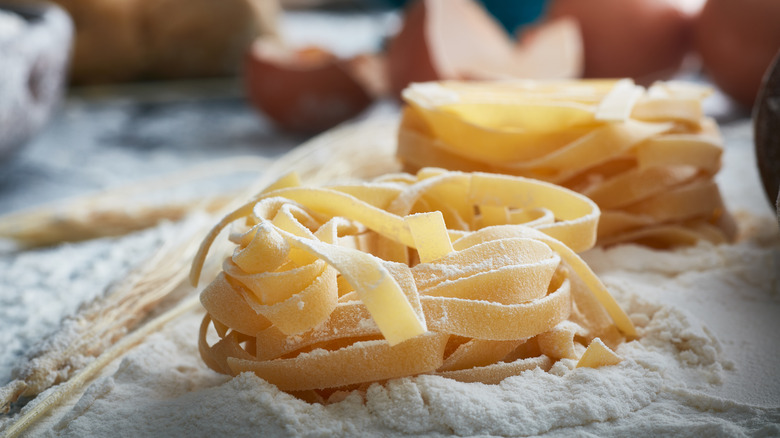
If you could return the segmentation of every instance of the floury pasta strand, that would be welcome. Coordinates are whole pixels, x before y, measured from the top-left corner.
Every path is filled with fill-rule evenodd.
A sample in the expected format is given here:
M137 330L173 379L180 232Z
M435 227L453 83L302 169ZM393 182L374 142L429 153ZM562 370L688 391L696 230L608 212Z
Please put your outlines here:
M617 81L605 80L571 81L446 82L414 84L404 91L405 108L398 138L398 156L410 172L428 166L465 171L480 171L523 176L544 180L575 190L593 199L602 210L598 233L598 244L607 245L624 242L633 242L656 247L667 247L692 244L701 239L717 243L733 240L735 233L735 224L723 205L718 188L713 179L720 167L722 144L716 123L702 114L701 101L709 92L703 87L673 82L655 84L647 90L626 79Z
M222 273L200 293L207 312L200 329L199 348L204 361L215 371L233 375L249 371L285 390L316 398L325 391L431 372L462 381L493 383L532 367L549 368L555 360L587 358L585 365L595 367L620 361L608 348L636 335L633 324L577 253L594 246L599 210L594 202L575 192L540 181L492 174L454 172L429 167L414 174L387 175L368 183L317 188L302 188L294 174L284 178L223 219L204 240L190 277L196 282L207 251L222 229L232 224L230 238L238 247L224 262ZM599 351L582 356L595 343Z

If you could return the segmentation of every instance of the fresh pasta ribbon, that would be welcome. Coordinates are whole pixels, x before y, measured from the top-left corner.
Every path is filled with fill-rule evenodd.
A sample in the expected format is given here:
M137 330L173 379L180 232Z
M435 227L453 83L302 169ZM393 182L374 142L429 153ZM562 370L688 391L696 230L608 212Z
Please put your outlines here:
M556 359L579 359L592 339L600 338L613 347L636 333L632 322L575 252L589 249L595 242L599 210L594 202L575 192L540 181L492 174L453 172L428 167L413 175L387 175L369 183L318 188L300 187L294 177L276 184L222 220L204 241L193 266L192 279L197 279L208 249L221 230L232 224L230 238L237 246L216 279L201 292L201 301L207 312L199 334L199 350L208 367L230 375L251 371L283 390L302 394L308 391L326 391L422 373L433 373L468 382L496 383L506 377L534 367L549 368Z
M413 84L402 93L406 104L399 133L397 154L407 171L433 166L456 170L489 172L530 177L561 185L591 197L604 212L597 237L600 245L633 242L655 247L686 245L702 240L718 243L732 240L736 233L735 223L726 210L713 178L721 166L722 142L716 123L702 114L701 101L708 93L706 88L676 82L658 83L648 89L635 85L629 78L615 81L605 80L564 81L448 82Z

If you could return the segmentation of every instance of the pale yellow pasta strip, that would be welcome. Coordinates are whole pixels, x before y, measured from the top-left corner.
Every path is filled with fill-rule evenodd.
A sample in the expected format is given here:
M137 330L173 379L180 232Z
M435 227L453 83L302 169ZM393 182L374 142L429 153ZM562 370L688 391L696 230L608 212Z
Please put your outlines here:
M440 366L448 335L432 333L410 339L404 342L391 347L386 341L373 341L359 342L347 347L334 351L316 350L310 353L305 353L291 359L280 359L269 361L258 361L229 357L226 361L234 376L242 372L252 372L282 390L291 391L337 387L364 382L368 382L412 375L433 371Z
M298 290L284 286L291 294L288 298L273 304L263 304L257 301L254 295L247 291L242 291L245 299L251 308L259 315L263 316L282 332L288 335L296 335L315 327L327 320L338 302L338 289L336 279L336 271L330 267L325 267L309 285L302 289Z
M440 211L415 214L404 217L404 221L409 228L422 263L427 263L441 258L447 255L453 251L452 245L449 237L443 217Z
M543 157L523 162L515 162L505 167L521 171L526 175L541 179L553 181L561 181L583 170L624 153L640 143L672 129L672 124L660 122L642 122L629 119L622 123L611 123L596 128L561 148Z
M668 98L653 98L641 99L634 105L631 113L631 117L639 120L651 121L670 120L694 125L698 125L704 116L700 98Z
M536 263L511 265L493 269L489 271L473 273L471 275L449 280L432 287L420 291L427 296L480 300L485 300L502 304L516 304L530 301L541 298L546 295L548 286L556 268L560 263L560 258L556 256Z
M543 243L528 239L502 239L478 244L454 253L434 263L421 263L411 269L421 294L431 296L483 300L504 304L517 304L544 297L556 269L560 263L560 258Z
M621 79L615 83L614 87L604 96L596 110L595 115L595 120L606 121L618 121L623 122L629 118L635 104L644 93L644 89L635 85L631 79Z
M662 195L673 187L692 181L698 175L699 171L696 167L681 165L669 165L640 168L622 173L606 181L590 190L583 192L603 209L614 209L628 206L656 195Z
M685 220L714 214L722 204L718 188L715 182L711 180L695 180L687 184L677 187L662 195L655 196L624 208L627 213L648 216L652 218L659 223L675 220Z
M628 337L636 337L636 331L630 319L620 307L603 284L578 255L571 249L559 241L537 230L525 227L501 226L495 226L480 230L452 243L456 249L470 246L477 242L514 237L534 238L548 245L561 256L564 261L576 272L579 277L587 286L590 291L594 294L613 320L617 327Z
M243 248L237 248L232 257L232 260L239 268L248 273L256 273L274 270L283 264L286 260L290 250L289 246L282 236L272 227L267 224L266 225L253 228L249 233L253 236L248 244Z
M235 330L248 335L252 335L270 326L270 321L254 312L236 286L231 284L224 273L220 273L215 280L202 291L200 296L201 302L211 317Z
M484 227L509 223L509 211L508 207L501 205L500 206L494 205L479 205L480 217L480 227Z
M446 358L444 362L436 371L439 373L487 366L500 361L526 340L495 341L487 340L473 339L461 345L450 355Z
M291 173L283 176L273 183L254 199L241 206L227 215L216 225L212 229L202 242L196 255L194 258L190 273L190 282L193 286L197 286L202 268L207 254L211 246L216 238L224 228L239 219L249 216L257 201L263 194L283 188L299 186L301 181L296 173Z
M600 340L601 339L595 338L588 346L586 350L578 362L577 367L582 367L597 368L603 366L615 365L621 362L623 360Z
M421 134L417 131L409 128L403 128L407 123L407 117L404 116L399 134L397 153L407 171L416 172L421 169L430 166L435 166L469 172L479 171L500 173L503 169L500 163L506 164L506 160L499 163L489 163L481 157L473 159L460 155L450 150L448 146L441 141ZM511 173L507 169L504 173Z
M534 228L538 228L543 225L548 226L555 222L555 217L553 212L547 208L527 208L525 209L521 209L509 211L509 216L508 223L511 224L523 225Z
M678 224L660 225L642 228L615 235L608 236L603 239L604 245L611 245L626 242L634 242L652 247L663 248L684 245L692 245L701 240L705 240L716 243L726 243L726 238L718 227L705 223L699 222L697 226L689 224L684 225Z
M401 184L397 184L383 183L385 184L376 183L370 184L366 183L358 185L343 185L330 187L332 189L350 195L359 200L381 209L387 210L388 204L394 200L402 189Z
M575 335L584 335L584 329L571 321L563 321L549 331L538 335L536 339L543 354L555 360L563 358L574 359L578 359L577 348L574 341Z
M277 328L272 326L258 333L256 337L258 346L257 353L257 360L271 360L309 346L342 338L356 338L381 334L365 305L357 301L343 303L339 303L334 309L327 321L311 330L296 337L290 337L282 332Z
M478 205L492 204L497 205L521 205L527 208L549 208L560 222L539 225L538 229L560 241L578 253L591 248L595 242L595 232L600 211L597 205L586 197L572 196L573 192L563 190L559 187L545 182L509 176L477 173L472 176L471 191L469 195L470 200Z
M485 301L477 301L443 297L421 296L421 302L431 330L479 339L492 340L513 340L529 338L549 330L570 315L571 299L569 284L566 280L557 290L546 297L526 303L507 305Z
M514 236L501 236L495 239L481 239L467 238L463 237L453 244L457 250L434 262L417 264L412 270L416 284L421 291L478 274L482 274L510 266L529 265L537 265L549 261L553 263L553 268L557 267L560 258L545 244L536 240ZM465 236L472 237L471 232ZM549 285L550 278L546 281Z
M649 139L637 147L636 154L638 162L640 168L675 165L685 165L694 166L712 175L720 169L721 164L722 148L718 142L700 135L677 134Z
M363 252L326 244L288 234L286 236L292 245L307 250L325 260L347 279L368 309L381 332L391 345L397 344L426 332L425 321L419 317L412 307L398 284L378 258Z
M325 270L327 265L323 261L318 260L310 264L285 270L275 270L267 272L248 274L242 270L228 259L223 264L223 269L226 274L242 283L251 292L260 304L266 305L278 303L290 297L289 291L300 291L309 286Z
M223 229L238 219L243 218L250 215L255 202L249 202L235 210L223 218L209 233L203 240L195 257L190 272L190 281L193 286L197 286L206 256L213 242Z
M414 242L410 232L401 217L391 214L386 211L363 202L352 196L329 189L292 188L273 192L273 196L282 196L289 200L304 204L310 209L315 211L333 216L338 216L357 221L369 228L389 238L400 242L408 246L414 246Z
M415 108L415 112L408 113L405 117L419 117L421 121L413 123L422 123L434 127L429 137L441 138L444 143L455 150L458 154L471 159L484 160L492 163L532 159L540 157L552 150L559 149L582 135L583 131L579 130L556 132L506 132L502 130L460 122L459 114L453 112L431 111L422 111ZM582 111L583 117L592 119L592 113L588 111ZM473 146L477 140L485 146L476 150ZM471 113L477 113L481 110L481 106L477 106L472 109Z
M211 317L207 314L202 321L199 329L198 346L200 355L205 364L211 369L217 372L225 374L229 374L229 368L226 367L226 356L224 366L220 363L220 359L215 356L207 342L207 334L209 326L212 321ZM226 333L220 335L221 339L225 337Z
M643 216L629 213L617 210L613 211L609 210L604 210L602 214L598 231L598 238L602 245L606 245L605 241L624 233L651 226L656 222L648 216Z
M598 119L598 111L602 108L597 108L595 116L592 107L575 102L555 102L542 100L535 102L526 100L509 103L495 103L491 102L469 103L456 103L437 106L436 110L444 113L457 115L459 119L475 126L487 129L507 130L507 127L515 132L530 133L548 133L559 132L568 128L592 123L594 118Z
M488 384L497 384L509 377L518 375L525 371L537 368L547 371L551 368L552 362L549 357L543 356L524 359L519 359L510 363L500 362L486 366L452 371L436 372L437 375L466 383L477 382Z

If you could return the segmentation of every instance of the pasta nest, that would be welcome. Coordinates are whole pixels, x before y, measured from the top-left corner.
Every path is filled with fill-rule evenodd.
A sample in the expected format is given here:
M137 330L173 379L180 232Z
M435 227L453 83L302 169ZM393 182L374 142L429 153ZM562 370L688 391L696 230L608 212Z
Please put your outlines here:
M716 122L703 114L702 101L710 92L708 88L678 82L658 83L647 89L624 80L469 82L448 81L414 84L402 93L406 104L398 136L398 156L407 172L431 165L455 170L492 172L529 177L555 183L584 194L594 200L602 210L598 233L598 245L632 242L660 248L694 244L700 240L721 243L733 240L737 227L724 205L714 177L721 165L722 141Z
M495 383L529 368L545 368L561 358L579 359L581 365L597 366L620 361L610 349L636 334L634 325L577 253L594 246L599 210L596 204L584 196L552 184L519 177L424 168L415 175L391 174L366 183L314 188L301 187L295 174L286 176L222 220L205 239L193 266L192 279L197 279L210 246L224 228L232 224L230 239L237 245L233 254L224 260L222 273L200 293L206 311L199 337L200 353L207 365L218 372L234 375L250 371L287 392L304 392L349 388L399 377L429 373L469 382Z

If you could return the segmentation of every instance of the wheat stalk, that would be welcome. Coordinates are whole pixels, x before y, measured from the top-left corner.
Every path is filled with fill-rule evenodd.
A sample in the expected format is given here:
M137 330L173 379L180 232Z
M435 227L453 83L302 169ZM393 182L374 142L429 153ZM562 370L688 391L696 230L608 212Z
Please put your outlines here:
M270 164L271 160L260 157L237 157L218 161L162 177L109 190L96 194L21 211L0 217L0 238L10 239L19 246L26 249L66 242L72 242L110 236L118 236L155 225L162 220L180 220L190 211L201 209L211 212L219 211L233 198L223 195L212 196L206 199L166 199L165 203L134 199L162 193L200 181L216 178L226 174L252 172L259 173Z
M78 354L97 355L96 359L80 370L71 370L65 381L12 424L5 432L5 437L16 437L61 401L77 391L99 373L102 368L170 321L197 307L197 297L190 297L174 308L149 321L129 335L124 335L164 298L183 283L198 243L209 227L201 227L194 233L186 234L168 243L138 269L123 279L105 299L98 299L78 314L77 318L87 321L87 331L78 336L82 341L74 344L66 350L49 352L25 373L23 380L16 380L0 390L0 407L6 407L22 394L34 396L55 383L50 376L62 370L63 365L72 365L69 359ZM396 119L388 120L372 120L342 127L318 136L275 161L257 182L234 202L219 210L221 216L283 175L295 170L307 184L320 184L341 179L369 178L382 174L397 171L400 167L394 159ZM100 216L91 215L90 210L81 210L86 225ZM130 230L140 225L129 222L124 229ZM46 214L42 214L42 223L46 223ZM74 208L84 209L85 203ZM150 189L157 190L153 184Z
M156 318L141 328L124 337L104 352L72 378L57 387L57 389L49 393L46 398L40 401L30 410L21 415L4 433L4 438L13 438L17 437L36 422L38 418L50 410L67 397L78 390L88 382L112 361L120 357L133 347L138 344L149 335L157 331L169 322L197 307L199 303L197 296L191 296L172 309Z

